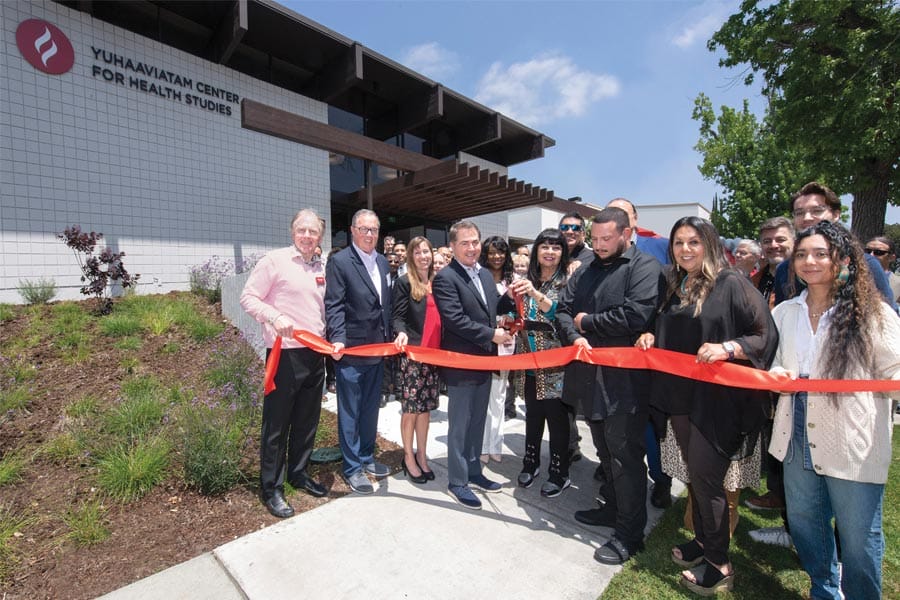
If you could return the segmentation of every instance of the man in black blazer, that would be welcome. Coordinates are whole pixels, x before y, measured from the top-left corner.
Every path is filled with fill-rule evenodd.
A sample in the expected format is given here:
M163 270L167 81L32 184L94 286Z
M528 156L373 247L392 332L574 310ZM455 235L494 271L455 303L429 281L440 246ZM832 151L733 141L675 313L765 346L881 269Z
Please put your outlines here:
M436 275L432 285L434 298L441 318L441 348L470 355L497 356L496 345L510 341L511 335L502 328L497 327L497 306L499 299L493 277L477 263L481 252L480 231L473 222L461 221L451 226L449 233L450 244L454 257L450 264ZM442 372L448 391L448 449L449 491L460 504L471 509L481 509L481 502L470 489L470 484L484 491L498 492L501 485L484 477L479 459L482 443L491 383L491 371L444 368Z
M370 494L375 491L365 473L380 477L388 476L390 469L374 460L375 441L383 370L383 358L343 356L342 349L361 345L386 342L392 339L390 324L391 310L391 294L387 280L389 266L384 256L377 253L376 248L380 224L377 215L373 211L362 209L355 214L351 222L352 244L332 257L327 263L325 301L327 338L334 345L338 410L339 441L343 457L343 477L353 491L362 494Z

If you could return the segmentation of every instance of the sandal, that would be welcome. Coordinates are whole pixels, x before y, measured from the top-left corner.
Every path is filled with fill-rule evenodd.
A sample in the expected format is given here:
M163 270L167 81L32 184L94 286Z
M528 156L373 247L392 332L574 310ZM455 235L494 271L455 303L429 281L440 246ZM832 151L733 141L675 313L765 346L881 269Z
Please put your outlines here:
M695 538L688 542L675 546L672 550L671 558L674 563L682 567L689 568L694 567L704 560L704 549ZM675 549L680 552L681 558L675 556Z
M728 575L723 574L717 567L705 560L702 565L690 569L690 573L694 576L695 582L691 581L682 575L681 583L690 590L702 596L713 596L720 591L728 591L732 590L734 581L734 573L733 571Z

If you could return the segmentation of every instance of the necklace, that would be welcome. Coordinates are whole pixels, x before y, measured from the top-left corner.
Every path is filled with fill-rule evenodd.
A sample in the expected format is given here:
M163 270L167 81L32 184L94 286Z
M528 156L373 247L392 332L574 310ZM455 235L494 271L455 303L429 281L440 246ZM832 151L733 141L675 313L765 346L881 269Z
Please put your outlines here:
M811 318L816 319L820 317L826 313L833 306L829 305L823 309L818 312L813 312L812 307L809 307L809 314Z

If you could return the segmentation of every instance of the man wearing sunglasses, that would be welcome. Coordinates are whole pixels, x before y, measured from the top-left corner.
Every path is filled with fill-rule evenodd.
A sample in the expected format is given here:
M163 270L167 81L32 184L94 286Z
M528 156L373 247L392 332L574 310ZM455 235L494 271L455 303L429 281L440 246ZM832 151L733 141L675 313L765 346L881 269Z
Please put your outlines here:
M883 269L888 280L895 300L900 299L900 276L892 270L896 258L895 246L894 241L887 237L882 236L878 236L869 240L866 244L864 249L865 253L875 257L878 261Z
M576 211L572 211L564 215L560 221L559 229L566 241L568 246L570 262L569 269L570 274L580 266L592 260L594 255L592 249L585 244L585 219Z

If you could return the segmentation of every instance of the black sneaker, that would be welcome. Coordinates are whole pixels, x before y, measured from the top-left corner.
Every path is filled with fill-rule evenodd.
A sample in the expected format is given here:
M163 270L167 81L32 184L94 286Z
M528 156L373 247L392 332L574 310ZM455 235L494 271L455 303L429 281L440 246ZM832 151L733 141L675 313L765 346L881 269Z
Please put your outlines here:
M614 527L616 519L616 512L607 508L602 508L598 509L593 509L578 511L574 512L574 518L580 523L591 526L597 526Z

